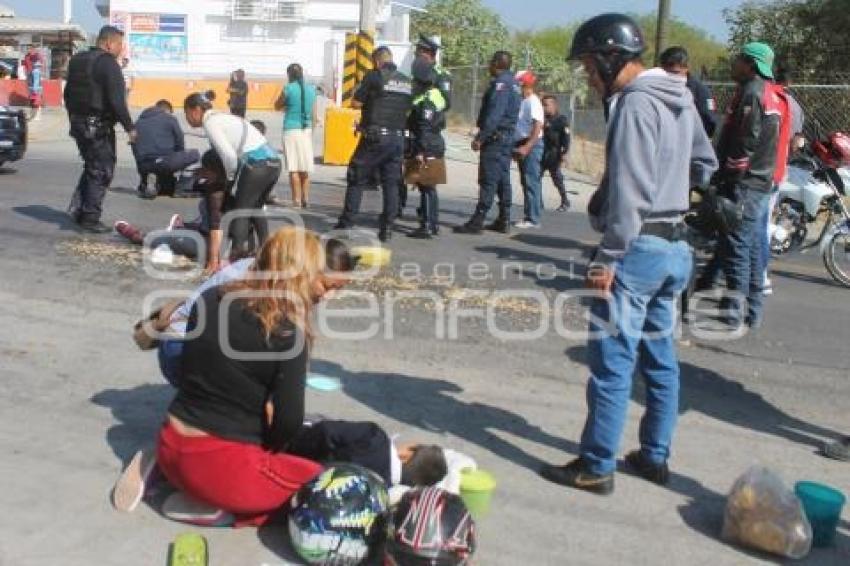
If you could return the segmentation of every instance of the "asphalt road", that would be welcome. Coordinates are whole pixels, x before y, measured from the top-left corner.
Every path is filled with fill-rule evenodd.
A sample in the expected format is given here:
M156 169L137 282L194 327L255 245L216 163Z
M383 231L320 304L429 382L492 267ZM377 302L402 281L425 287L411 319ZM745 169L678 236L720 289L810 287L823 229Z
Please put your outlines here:
M574 455L585 414L584 389L587 374L582 340L560 336L552 319L543 324L541 301L553 306L559 295L578 288L586 255L595 238L581 213L545 213L542 231L465 238L448 233L429 243L395 237L391 270L353 288L374 291L382 306L377 334L363 339L319 338L311 369L341 378L343 390L330 393L309 392L308 410L340 418L377 421L405 439L433 441L464 451L496 476L499 484L490 515L480 523L480 549L476 563L486 566L589 564L754 564L775 562L765 555L747 552L719 540L725 495L736 478L754 463L772 467L789 482L807 478L827 482L850 494L850 466L817 455L820 444L850 430L850 354L845 327L850 313L850 291L833 284L815 256L790 257L774 265L775 295L767 301L766 326L759 334L732 341L695 340L682 350L682 407L671 465L675 476L666 490L621 473L613 497L601 497L575 492L541 481L535 473L542 462L562 462ZM136 350L129 329L140 315L145 294L164 288L189 288L193 283L158 281L143 273L137 253L112 236L83 237L63 214L80 169L69 139L47 135L32 144L27 159L0 173L0 357L4 390L0 403L0 566L165 564L168 542L187 527L168 521L147 505L127 517L112 510L108 494L124 462L141 446L151 445L172 393L159 374L154 355ZM260 530L199 529L209 540L212 565L281 564L293 559L282 528ZM190 216L198 203L182 199L138 200L133 193L135 174L122 147L122 164L106 202L106 221L125 217L146 228L162 227L174 211ZM343 193L344 169L319 167L312 208L302 216L307 226L326 231L338 213ZM453 187L443 192L442 220L448 225L462 221L472 208L474 167L453 163ZM478 313L459 319L457 336L439 335L431 302L460 300L469 288L462 305ZM836 548L815 550L803 564L850 564L850 509L845 509ZM623 450L634 448L643 395L637 378ZM363 313L338 321L337 332L366 331L375 321ZM385 312L389 292L422 291L429 295L397 301L390 329ZM499 304L493 320L508 336L495 337L484 322L483 308ZM379 193L365 195L364 226L373 226ZM494 291L537 292L537 305L522 297L495 299ZM582 327L579 308L565 309L564 326L576 330Z

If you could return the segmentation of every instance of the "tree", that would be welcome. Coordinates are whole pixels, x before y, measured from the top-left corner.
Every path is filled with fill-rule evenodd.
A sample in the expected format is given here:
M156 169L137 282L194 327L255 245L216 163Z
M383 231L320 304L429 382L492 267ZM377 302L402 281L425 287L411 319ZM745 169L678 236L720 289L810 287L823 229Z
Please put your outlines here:
M850 26L850 11L847 7L847 0L775 0L771 1L750 1L735 9L725 11L724 15L730 28L730 49L734 52L739 51L744 44L751 41L763 41L774 49L778 60L790 62L795 68L798 79L816 80L850 72L850 38L847 31Z
M475 60L477 52L479 59L484 65L494 51L507 48L509 44L509 32L497 14L482 5L481 0L429 0L424 7L428 12L414 14L411 23L411 31L415 38L421 33L428 35L440 35L443 46L443 63L446 67L471 65Z

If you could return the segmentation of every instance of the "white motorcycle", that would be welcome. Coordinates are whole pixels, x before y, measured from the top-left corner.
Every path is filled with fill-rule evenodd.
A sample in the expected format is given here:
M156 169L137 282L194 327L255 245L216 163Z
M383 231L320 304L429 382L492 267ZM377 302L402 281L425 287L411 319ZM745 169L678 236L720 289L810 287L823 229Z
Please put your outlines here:
M802 250L818 247L827 270L835 280L850 288L850 211L844 201L850 182L850 136L836 132L825 140L818 140L791 161L785 181L780 184L771 227L771 250L775 255L784 254L797 249ZM809 234L809 226L814 224L823 218L823 226L816 240L812 244L804 245Z

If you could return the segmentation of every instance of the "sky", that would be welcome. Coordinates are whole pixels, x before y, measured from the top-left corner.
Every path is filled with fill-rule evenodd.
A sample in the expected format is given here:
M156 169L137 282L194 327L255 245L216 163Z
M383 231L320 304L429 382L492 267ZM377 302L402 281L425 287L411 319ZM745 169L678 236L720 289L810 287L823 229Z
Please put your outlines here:
M483 0L484 4L500 14L507 25L512 29L525 29L557 24L564 24L583 19L605 11L649 12L657 9L657 0ZM734 7L741 4L744 0L672 0L673 16L706 30L717 39L725 42L727 31L722 15L723 8ZM61 18L62 0L0 0L15 10L18 16L57 20ZM104 22L94 7L94 0L74 0L74 21L93 33ZM425 0L415 0L410 3L424 4Z

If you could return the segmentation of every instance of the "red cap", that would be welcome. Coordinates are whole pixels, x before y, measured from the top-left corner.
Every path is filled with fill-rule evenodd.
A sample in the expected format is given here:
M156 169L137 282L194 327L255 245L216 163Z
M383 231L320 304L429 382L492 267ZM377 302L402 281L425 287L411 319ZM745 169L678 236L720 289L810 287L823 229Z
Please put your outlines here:
M525 70L527 71L520 71L516 74L515 78L521 86L533 86L536 82L536 77L531 71Z

